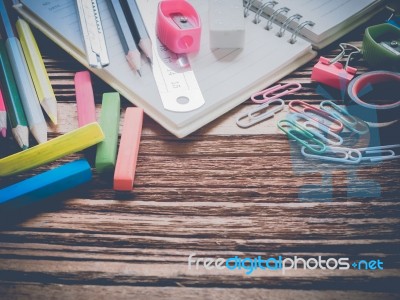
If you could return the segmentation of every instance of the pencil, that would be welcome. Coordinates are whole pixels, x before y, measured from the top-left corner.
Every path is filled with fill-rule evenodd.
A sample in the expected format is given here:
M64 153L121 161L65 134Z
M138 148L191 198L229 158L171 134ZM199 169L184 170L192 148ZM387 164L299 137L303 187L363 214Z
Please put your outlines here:
M136 45L135 41L129 28L129 26L120 3L120 0L110 0L106 2L108 3L110 12L114 21L122 46L126 55L126 58L131 68L137 72L141 76L140 70L141 66L141 60L140 53Z
M5 42L0 39L0 82L3 89L3 94L5 103L7 110L8 117L13 135L16 141L21 148L25 149L29 147L29 130L28 130L26 117L24 113L21 101L12 71L10 63L7 55L6 50Z
M135 0L126 0L127 5L133 22L133 26L131 26L134 38L136 42L140 48L148 58L151 63L152 59L152 43L147 31L142 17L137 4Z
M18 19L16 26L21 42L22 47L33 82L37 92L40 104L49 117L53 124L57 125L57 104L53 89L50 82L42 57L35 39L27 22L21 19Z
M6 137L7 123L7 115L5 106L3 96L1 89L0 90L0 131L2 136L5 137Z
M11 23L4 4L4 0L0 0L1 21L6 33L6 48L8 56L10 60L12 70L15 78L22 103L31 133L34 136L38 143L42 143L47 141L47 125L43 115L35 89L25 60L20 42L13 32Z

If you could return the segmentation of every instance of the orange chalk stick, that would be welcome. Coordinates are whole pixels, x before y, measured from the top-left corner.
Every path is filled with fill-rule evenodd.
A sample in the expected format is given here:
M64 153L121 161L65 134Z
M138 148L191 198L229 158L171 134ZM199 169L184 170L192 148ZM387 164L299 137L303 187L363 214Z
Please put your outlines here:
M78 117L78 126L81 127L90 123L96 122L95 104L92 86L89 70L75 73L74 81L75 85L77 107Z
M140 108L135 108L131 107L126 109L122 132L120 142L114 176L114 190L121 191L131 191L133 187L140 141L143 121L143 110Z

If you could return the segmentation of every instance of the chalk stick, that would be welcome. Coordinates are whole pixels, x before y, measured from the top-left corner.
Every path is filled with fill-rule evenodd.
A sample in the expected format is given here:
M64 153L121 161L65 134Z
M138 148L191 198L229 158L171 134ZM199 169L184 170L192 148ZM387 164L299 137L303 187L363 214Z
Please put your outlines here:
M66 164L40 174L0 190L0 210L3 211L6 209L14 209L37 202L48 197L75 187L92 179L92 174L90 166L85 159L81 159Z
M140 108L135 108L131 107L126 109L125 117L122 132L114 176L114 190L121 191L132 191L135 174L140 141L143 121L143 110Z
M95 165L97 172L101 173L109 171L114 170L116 162L118 139L120 116L120 97L119 93L113 92L115 93L104 93L103 95L101 112L100 117L100 125L106 138L102 142L97 145L97 150L96 154Z
M218 48L243 48L245 39L245 26L243 8L243 0L209 0L209 11L208 20L209 18L210 46L211 49Z
M77 109L78 117L78 126L81 127L87 124L91 123L96 122L95 104L93 92L92 84L89 71L76 72L74 79L76 96Z
M104 139L104 136L100 126L98 123L92 123L87 125L36 146L1 159L0 160L0 177L16 174L53 161L57 159L75 152L80 151L100 142Z

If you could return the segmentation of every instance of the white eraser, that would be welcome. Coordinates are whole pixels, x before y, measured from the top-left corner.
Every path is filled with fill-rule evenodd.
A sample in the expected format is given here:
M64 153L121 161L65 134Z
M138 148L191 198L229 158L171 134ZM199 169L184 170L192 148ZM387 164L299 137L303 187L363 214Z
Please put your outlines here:
M209 0L209 19L210 41L210 48L243 48L244 44L245 36L244 9L242 0Z

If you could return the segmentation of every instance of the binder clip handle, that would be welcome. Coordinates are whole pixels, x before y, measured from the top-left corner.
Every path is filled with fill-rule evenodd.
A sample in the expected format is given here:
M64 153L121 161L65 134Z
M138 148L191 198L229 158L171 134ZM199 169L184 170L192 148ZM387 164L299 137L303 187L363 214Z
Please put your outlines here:
M347 57L344 69L349 73L351 74L355 74L357 70L358 69L353 68L349 66L349 62L352 60L352 56L361 54L361 49L353 45L346 43L340 43L339 46L342 50L337 56L329 61L329 64L333 64L337 62L341 59L346 55L346 50L351 49L356 50L351 52L350 52L348 56Z

